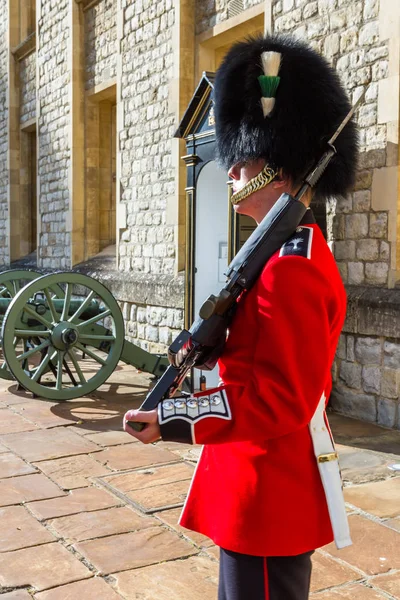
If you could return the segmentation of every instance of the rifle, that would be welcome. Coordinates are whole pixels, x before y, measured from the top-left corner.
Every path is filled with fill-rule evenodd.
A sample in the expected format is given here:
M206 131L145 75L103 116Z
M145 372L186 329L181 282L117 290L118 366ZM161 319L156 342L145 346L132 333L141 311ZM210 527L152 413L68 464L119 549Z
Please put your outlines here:
M183 382L187 374L193 367L204 370L213 369L224 348L229 326L234 316L238 299L242 292L250 290L260 275L267 261L282 246L298 227L307 209L301 200L308 189L314 187L324 172L332 158L336 153L334 142L365 97L366 89L360 97L327 143L327 149L317 163L306 176L300 189L294 197L286 193L282 194L230 263L226 272L227 282L218 295L210 295L200 308L199 315L189 330L184 329L173 342L168 349L169 366L153 388L147 395L139 410L146 411L153 410L162 400L173 396ZM140 432L147 424L128 421L129 426Z

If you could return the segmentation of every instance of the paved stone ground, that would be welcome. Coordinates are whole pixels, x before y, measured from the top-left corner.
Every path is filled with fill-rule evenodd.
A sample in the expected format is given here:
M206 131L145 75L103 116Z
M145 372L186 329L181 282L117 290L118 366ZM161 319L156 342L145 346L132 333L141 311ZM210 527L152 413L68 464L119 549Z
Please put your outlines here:
M30 394L17 391L15 385L0 379L0 600L118 600L211 600L216 598L218 571L218 550L209 539L179 527L177 521L199 452L199 448L170 443L143 446L121 431L122 414L129 408L138 406L149 384L149 377L125 366L118 368L109 382L90 397L60 403L32 398ZM314 553L312 585L312 600L359 600L400 599L400 474L390 469L390 465L400 462L400 433L334 415L330 415L340 454L354 546L338 552L332 544Z

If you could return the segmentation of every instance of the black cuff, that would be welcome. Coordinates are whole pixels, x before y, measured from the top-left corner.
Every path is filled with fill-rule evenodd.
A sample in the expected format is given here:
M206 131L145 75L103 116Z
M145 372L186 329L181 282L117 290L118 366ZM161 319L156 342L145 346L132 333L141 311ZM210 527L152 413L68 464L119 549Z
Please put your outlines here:
M194 426L196 422L208 417L218 417L224 419L231 420L231 415L230 408L225 390L221 389L210 393L198 394L195 396L173 398L162 401L158 407L158 418L161 436L164 441L173 441L191 444L195 444Z

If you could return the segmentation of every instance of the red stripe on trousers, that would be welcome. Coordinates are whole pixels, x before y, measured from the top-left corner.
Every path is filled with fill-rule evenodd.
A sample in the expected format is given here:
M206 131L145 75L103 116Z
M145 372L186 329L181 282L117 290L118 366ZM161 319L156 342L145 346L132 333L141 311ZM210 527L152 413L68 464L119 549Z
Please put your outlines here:
M264 580L265 596L265 600L269 600L269 593L268 576L267 559L265 556L263 562L264 576Z

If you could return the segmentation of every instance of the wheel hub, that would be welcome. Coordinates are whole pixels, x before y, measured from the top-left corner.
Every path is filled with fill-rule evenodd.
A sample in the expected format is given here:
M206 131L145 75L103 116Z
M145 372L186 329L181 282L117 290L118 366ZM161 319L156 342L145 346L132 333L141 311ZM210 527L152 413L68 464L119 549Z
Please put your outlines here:
M51 337L53 346L60 350L67 350L72 347L78 342L79 338L79 332L71 323L67 322L61 322L56 325L54 329Z

